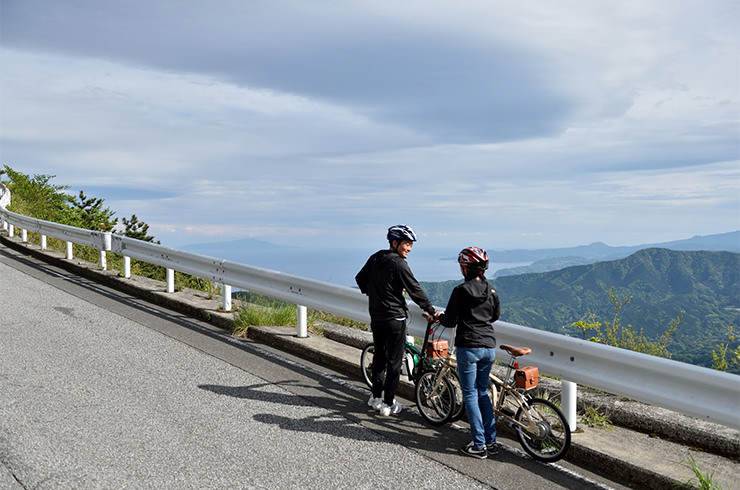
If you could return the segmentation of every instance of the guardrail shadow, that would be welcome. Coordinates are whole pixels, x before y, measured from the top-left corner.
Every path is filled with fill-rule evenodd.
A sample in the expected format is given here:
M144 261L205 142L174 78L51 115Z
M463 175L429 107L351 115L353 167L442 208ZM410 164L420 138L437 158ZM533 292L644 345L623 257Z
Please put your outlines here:
M459 448L470 440L470 433L466 424L435 427L428 425L418 413L415 406L406 405L402 413L389 417L381 417L367 405L365 396L339 389L327 380L318 380L318 386L292 380L285 380L240 386L202 384L197 387L218 395L294 407L306 407L306 415L293 416L274 413L255 413L252 418L257 422L274 426L286 431L318 434L345 438L358 441L399 444L442 463L452 466L482 482L492 483L505 474L524 472L529 473L537 479L567 488L603 488L598 485L562 471L557 465L549 465L535 461L518 449L515 443L504 434L500 434L499 441L503 443L501 452L487 461L474 460L460 454ZM270 390L277 385L281 391Z

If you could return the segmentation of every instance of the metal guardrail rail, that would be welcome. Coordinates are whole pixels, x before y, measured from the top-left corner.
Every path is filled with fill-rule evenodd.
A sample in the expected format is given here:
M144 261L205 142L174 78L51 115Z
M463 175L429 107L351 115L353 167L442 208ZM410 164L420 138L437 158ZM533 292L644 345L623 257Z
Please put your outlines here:
M740 430L740 376L723 372L499 321L495 324L498 342L531 347L533 353L526 357L526 362L538 366L541 372L564 380L564 392L573 393L563 397L563 407L571 426L575 427L575 387L570 383L577 383L728 426ZM68 241L68 251L74 243L100 250L103 257L106 252L121 254L125 260L132 258L207 279L225 286L225 298L233 287L263 294L299 305L299 325L301 308L310 307L355 320L368 323L367 298L356 289L174 249L120 235L85 230L27 217L7 210L10 200L10 191L0 184L0 217L3 227L13 236L13 227ZM422 338L426 327L421 309L411 303L410 308L412 319L408 327L409 334ZM170 284L167 291L175 291ZM130 272L124 272L125 277L130 277Z

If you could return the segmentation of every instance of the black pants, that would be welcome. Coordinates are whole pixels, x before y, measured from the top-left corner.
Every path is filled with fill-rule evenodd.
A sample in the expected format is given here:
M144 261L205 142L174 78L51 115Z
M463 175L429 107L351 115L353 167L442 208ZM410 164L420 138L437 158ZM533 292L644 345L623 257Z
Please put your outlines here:
M372 368L373 397L384 396L384 403L390 406L394 401L395 393L399 383L402 361L403 362L406 331L405 320L388 320L386 321L371 321L371 327L375 347Z

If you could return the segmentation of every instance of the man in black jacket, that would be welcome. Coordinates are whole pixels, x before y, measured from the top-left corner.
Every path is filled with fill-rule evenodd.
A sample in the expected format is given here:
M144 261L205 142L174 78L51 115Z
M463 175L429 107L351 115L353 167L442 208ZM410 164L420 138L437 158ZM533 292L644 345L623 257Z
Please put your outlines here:
M372 392L368 405L379 411L383 417L399 413L404 407L394 399L398 385L403 358L408 310L404 296L404 292L428 314L433 315L436 311L411 271L406 260L416 240L416 236L411 228L403 224L390 227L387 234L390 246L388 250L380 250L371 256L355 278L360 290L369 296L369 311L371 318L371 326L375 348L372 369Z

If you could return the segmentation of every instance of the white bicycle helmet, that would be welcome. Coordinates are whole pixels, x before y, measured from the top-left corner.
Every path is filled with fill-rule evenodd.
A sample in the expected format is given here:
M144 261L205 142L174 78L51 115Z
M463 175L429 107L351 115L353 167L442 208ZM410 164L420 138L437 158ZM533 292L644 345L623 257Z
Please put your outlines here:
M406 225L396 225L389 228L387 234L387 238L389 242L396 240L398 241L409 240L413 242L417 241L417 238L412 228Z

